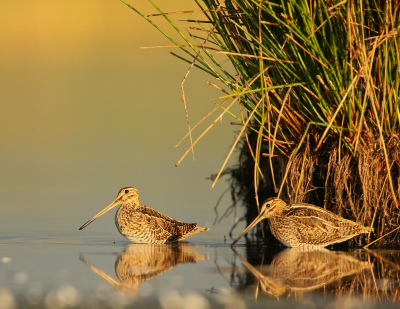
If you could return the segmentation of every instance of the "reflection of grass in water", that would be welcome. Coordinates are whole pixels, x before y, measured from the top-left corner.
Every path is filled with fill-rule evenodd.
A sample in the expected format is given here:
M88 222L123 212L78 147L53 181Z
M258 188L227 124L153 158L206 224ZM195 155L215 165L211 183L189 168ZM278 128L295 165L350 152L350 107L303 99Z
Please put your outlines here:
M191 39L171 20L170 15L186 12L164 13L150 0L162 17L140 15L152 24L182 51L183 55L172 54L217 78L220 85L209 84L225 93L219 99L223 100L218 107L224 110L193 143L192 148L233 105L239 103L241 114L235 116L242 128L214 182L218 179L228 159L241 136L245 137L244 147L248 162L246 173L250 176L239 184L239 192L255 195L262 190L268 190L265 195L283 195L286 200L315 203L346 217L374 227L376 239L398 226L399 172L400 168L399 145L400 128L399 93L400 61L398 36L399 12L397 3L375 2L361 4L354 1L253 1L246 0L230 1L204 1L205 8L196 0L201 12L192 12L190 32ZM156 26L153 20L164 17L177 33L182 44ZM213 49L217 49L228 57L236 70L234 75L226 71ZM397 233L385 238L385 243L398 244ZM251 221L256 208L251 202L247 221Z

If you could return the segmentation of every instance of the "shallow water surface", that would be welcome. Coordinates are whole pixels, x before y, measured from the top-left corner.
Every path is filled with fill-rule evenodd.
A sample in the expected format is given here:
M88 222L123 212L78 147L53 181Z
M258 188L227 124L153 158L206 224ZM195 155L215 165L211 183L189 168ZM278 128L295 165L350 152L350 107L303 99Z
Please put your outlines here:
M240 243L231 250L230 243L224 243L224 236L216 232L201 233L190 238L188 243L157 245L133 244L118 236L102 233L95 236L82 233L72 237L63 236L62 231L44 238L39 229L24 237L15 232L15 237L3 240L0 268L0 308L79 308L122 308L126 307L153 308L265 308L377 308L381 307L396 308L400 305L399 298L400 253L396 251L374 251L356 250L347 252L330 250L306 251L285 248L281 246L265 248L261 245Z

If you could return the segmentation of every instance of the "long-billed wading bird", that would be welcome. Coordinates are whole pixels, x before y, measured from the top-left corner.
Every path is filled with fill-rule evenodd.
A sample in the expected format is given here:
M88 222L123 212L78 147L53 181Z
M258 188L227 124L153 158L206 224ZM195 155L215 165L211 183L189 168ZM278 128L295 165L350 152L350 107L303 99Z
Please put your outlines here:
M139 200L139 194L136 188L129 186L121 189L118 194L116 199L108 206L83 225L79 230L81 230L105 213L121 203L121 205L116 213L115 220L116 225L120 233L129 240L135 243L142 243L161 244L180 241L196 233L209 230L209 228L198 227L196 223L184 223L167 216L156 210L142 204Z
M277 198L270 198L263 203L260 213L256 218L240 235L232 244L231 246L235 245L238 241L258 223L264 219L268 219L270 229L273 235L283 244L288 247L319 248L332 244L346 241L360 234L372 232L373 229L343 218L331 212L316 206L301 203L287 204L283 201Z

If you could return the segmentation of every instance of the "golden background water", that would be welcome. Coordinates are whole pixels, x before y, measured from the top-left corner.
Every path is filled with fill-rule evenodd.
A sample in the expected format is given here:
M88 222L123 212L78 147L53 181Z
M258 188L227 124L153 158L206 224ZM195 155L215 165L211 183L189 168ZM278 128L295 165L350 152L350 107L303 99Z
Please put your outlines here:
M179 167L173 166L190 145L188 140L175 149L176 143L188 132L181 94L180 85L189 65L168 54L170 49L141 50L140 46L170 45L169 41L141 17L118 0L56 1L0 1L0 98L1 102L0 125L0 151L1 221L6 224L18 225L19 219L36 226L35 221L50 232L53 221L77 231L78 227L113 200L121 187L131 185L139 189L142 202L181 220L196 221L210 226L214 219L214 206L219 196L227 187L225 180L220 180L215 189L211 189L212 182L205 179L218 171L234 139L234 128L228 123L234 119L226 115L195 149L195 163L189 154ZM195 124L216 105L210 100L222 94L203 82L211 77L194 69L185 86L191 125ZM156 2L165 12L196 9L192 1L160 1ZM116 232L112 215L101 219L88 229L94 233L103 229ZM133 5L146 14L158 12L146 1L132 1ZM161 16L152 19L173 34L173 29L164 22ZM194 133L195 138L215 119L215 115ZM174 21L194 17L191 15L173 16ZM228 194L223 201L222 208L230 203ZM189 27L187 23L179 23L183 27Z

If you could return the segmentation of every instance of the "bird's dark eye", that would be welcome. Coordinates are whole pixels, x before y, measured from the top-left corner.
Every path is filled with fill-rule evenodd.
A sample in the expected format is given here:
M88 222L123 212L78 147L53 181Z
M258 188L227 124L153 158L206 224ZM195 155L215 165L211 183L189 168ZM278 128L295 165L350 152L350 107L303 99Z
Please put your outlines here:
M125 194L129 193L129 190L125 190Z
M266 206L268 209L271 205L272 204L267 204Z

